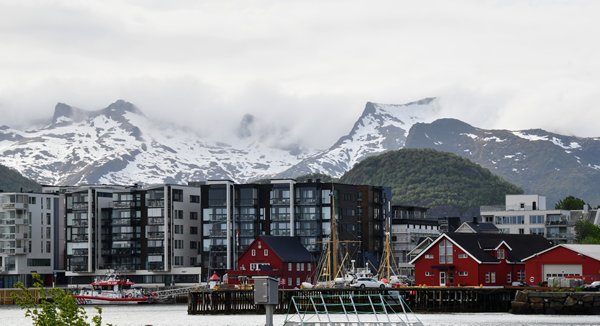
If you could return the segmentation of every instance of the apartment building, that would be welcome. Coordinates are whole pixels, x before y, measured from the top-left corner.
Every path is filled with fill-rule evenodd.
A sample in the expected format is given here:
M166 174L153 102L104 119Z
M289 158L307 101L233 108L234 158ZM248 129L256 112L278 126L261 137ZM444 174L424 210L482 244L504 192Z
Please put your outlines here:
M31 273L35 272L41 275L46 285L51 285L55 277L54 273L58 268L58 260L57 234L59 230L58 215L58 196L54 194L40 193L0 193L0 288L12 288L16 282L21 282L27 285L31 285Z
M228 180L208 181L200 186L203 211L202 216L202 265L208 269L208 275L214 271L221 275L237 266L237 259L258 236L263 235L298 237L301 243L315 258L319 257L332 233L332 216L336 217L335 223L338 238L341 242L345 252L355 257L358 262L369 260L376 264L382 252L383 240L383 229L386 201L389 197L381 187L349 185L336 183L324 183L319 180L309 180L305 182L297 182L292 179L277 179L261 184L236 184Z
M571 218L570 211L551 209L547 209L546 204L546 197L538 195L506 195L505 203L505 207L499 207L481 206L481 222L488 223L494 223L501 233L512 234L530 234L541 235L555 244L566 243L572 242L574 237L574 222Z
M396 205L391 207L390 234L390 238L392 253L399 273L405 276L414 277L414 266L409 263L411 259L409 253L415 249L425 238L437 238L441 232L438 219L429 219L427 216L427 208L412 206Z
M176 283L198 283L200 272L198 254L202 224L201 220L200 191L199 187L166 184L143 187L91 186L66 189L64 192L66 229L66 274L70 279L69 283L85 283L95 276L113 270L126 275L133 281L148 284L170 285Z

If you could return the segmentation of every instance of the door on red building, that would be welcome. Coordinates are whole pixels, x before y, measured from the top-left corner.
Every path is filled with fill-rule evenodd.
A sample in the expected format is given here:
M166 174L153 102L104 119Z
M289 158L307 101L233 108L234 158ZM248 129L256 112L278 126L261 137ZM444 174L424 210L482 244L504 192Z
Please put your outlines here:
M446 272L440 272L439 275L440 286L446 286Z

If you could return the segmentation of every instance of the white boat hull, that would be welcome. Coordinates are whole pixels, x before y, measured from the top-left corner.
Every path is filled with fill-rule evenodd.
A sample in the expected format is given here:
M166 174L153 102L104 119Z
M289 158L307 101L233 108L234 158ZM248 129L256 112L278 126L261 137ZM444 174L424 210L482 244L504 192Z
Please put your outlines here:
M148 298L115 298L111 297L89 296L84 296L78 295L74 297L79 305L119 305L130 304L149 303Z

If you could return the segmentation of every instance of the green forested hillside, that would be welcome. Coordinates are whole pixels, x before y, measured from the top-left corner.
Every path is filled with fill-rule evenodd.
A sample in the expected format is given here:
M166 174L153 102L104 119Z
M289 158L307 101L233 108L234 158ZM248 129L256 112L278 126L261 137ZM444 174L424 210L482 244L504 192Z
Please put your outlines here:
M524 192L518 187L509 183L473 162L450 153L439 152L427 149L403 149L398 151L393 151L365 159L343 175L340 181L344 183L388 186L392 188L394 204L401 204L423 206L427 207L449 205L457 207L471 207L483 205L504 204L505 194L516 194Z
M32 191L41 191L41 186L35 182L29 179L24 177L18 172L5 166L0 165L0 190L7 192Z

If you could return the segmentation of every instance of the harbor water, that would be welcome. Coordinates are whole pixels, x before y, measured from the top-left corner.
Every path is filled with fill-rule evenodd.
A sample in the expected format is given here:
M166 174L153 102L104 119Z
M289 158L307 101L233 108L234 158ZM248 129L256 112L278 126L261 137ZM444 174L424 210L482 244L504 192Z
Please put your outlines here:
M102 316L104 324L110 323L116 326L173 325L220 326L260 326L265 325L265 315L187 315L187 305L137 305L135 306L103 306ZM436 326L469 325L497 326L504 325L508 326L533 325L600 325L600 316L588 315L514 315L507 313L465 313L445 314L414 314L426 325ZM31 320L25 317L23 312L18 306L0 306L0 325L20 326L32 325ZM286 315L274 315L274 325L282 325L286 319ZM91 307L85 307L89 317L95 314L95 310Z

